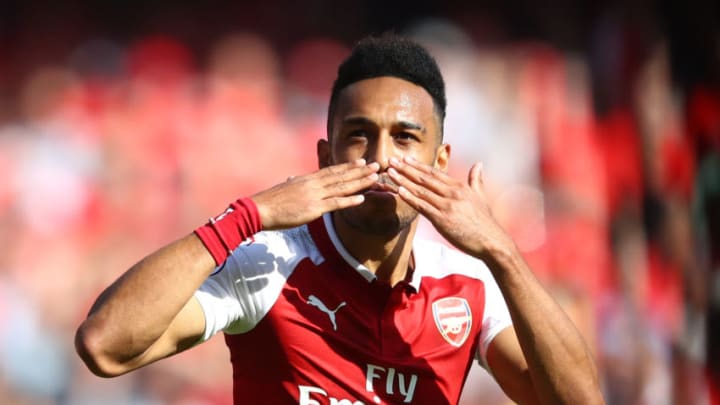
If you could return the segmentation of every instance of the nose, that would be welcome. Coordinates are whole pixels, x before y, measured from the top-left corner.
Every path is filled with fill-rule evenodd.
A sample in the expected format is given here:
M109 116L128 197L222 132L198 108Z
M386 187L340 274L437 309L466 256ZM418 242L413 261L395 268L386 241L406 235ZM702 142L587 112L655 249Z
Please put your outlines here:
M388 168L390 158L396 155L395 146L392 138L387 131L381 131L378 135L375 140L367 149L365 158L368 163L372 162L376 162L380 164L380 171L383 172Z

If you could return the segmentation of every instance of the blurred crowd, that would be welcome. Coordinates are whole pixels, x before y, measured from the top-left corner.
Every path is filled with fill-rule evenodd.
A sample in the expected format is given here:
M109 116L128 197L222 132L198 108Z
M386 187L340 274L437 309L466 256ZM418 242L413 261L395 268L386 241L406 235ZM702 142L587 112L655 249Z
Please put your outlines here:
M327 100L337 66L353 44L328 36L301 37L281 52L262 34L236 32L214 39L202 61L185 42L168 35L148 35L126 44L96 37L78 44L61 63L32 66L16 85L13 114L0 114L0 398L2 403L22 404L231 404L231 367L221 338L132 374L107 381L90 375L73 352L73 333L100 291L145 254L191 231L236 199L316 168L315 141L325 136ZM596 356L608 404L718 404L720 365L717 347L720 299L720 95L713 86L678 87L672 80L668 42L658 37L640 57L627 57L627 42L612 24L598 28L596 55L574 53L537 40L484 44L460 24L438 19L418 21L404 32L424 43L437 58L446 80L448 100L445 140L452 145L451 174L463 178L473 161L482 161L494 213L516 241L537 274L578 325ZM509 402L482 369L474 366L461 403L505 404ZM622 102L602 103L597 94L615 101L612 92L623 92ZM425 237L438 237L425 222L420 228Z

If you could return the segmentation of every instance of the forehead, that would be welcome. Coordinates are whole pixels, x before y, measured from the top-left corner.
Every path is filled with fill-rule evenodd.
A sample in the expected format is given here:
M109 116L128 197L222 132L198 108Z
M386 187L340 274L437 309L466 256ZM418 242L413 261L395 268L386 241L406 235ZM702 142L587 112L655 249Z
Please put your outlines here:
M361 116L376 122L380 125L401 121L409 121L418 123L428 127L436 123L433 99L424 88L408 81L393 77L379 77L359 81L352 84L343 89L339 95L333 118L333 124L337 125L345 118L353 116Z

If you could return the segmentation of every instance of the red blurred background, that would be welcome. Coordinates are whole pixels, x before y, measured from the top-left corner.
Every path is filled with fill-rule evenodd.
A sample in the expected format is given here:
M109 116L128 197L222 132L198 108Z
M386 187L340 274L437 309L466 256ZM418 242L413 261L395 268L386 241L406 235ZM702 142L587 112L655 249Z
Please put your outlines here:
M103 380L88 374L73 351L73 333L99 292L140 257L195 228L238 196L247 195L316 167L315 140L325 136L326 105L336 68L355 41L367 34L393 30L419 39L436 56L446 79L448 98L446 140L453 145L452 174L462 177L474 161L483 161L495 213L515 239L540 278L576 321L596 355L608 404L719 404L720 368L720 306L720 7L711 1L667 2L629 1L574 2L424 1L268 1L259 3L134 1L2 2L0 10L0 399L12 404L230 404L231 370L222 339L118 379ZM468 381L462 403L504 404L509 402L484 371L475 366ZM426 222L420 229L427 237L438 237Z

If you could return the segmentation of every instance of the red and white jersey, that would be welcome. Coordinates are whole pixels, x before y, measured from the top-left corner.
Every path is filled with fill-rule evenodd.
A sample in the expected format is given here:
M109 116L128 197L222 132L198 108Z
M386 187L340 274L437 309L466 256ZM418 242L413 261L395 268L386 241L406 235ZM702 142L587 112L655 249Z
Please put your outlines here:
M234 402L252 404L352 405L367 404L457 404L471 362L477 358L483 363L487 347L496 334L511 324L509 313L496 283L484 263L440 244L416 239L413 243L415 268L410 282L401 282L392 287L374 281L375 276L348 253L335 234L330 214L309 224L289 230L261 232L240 246L195 294L205 313L206 323L205 340L220 331L224 331L233 366Z

